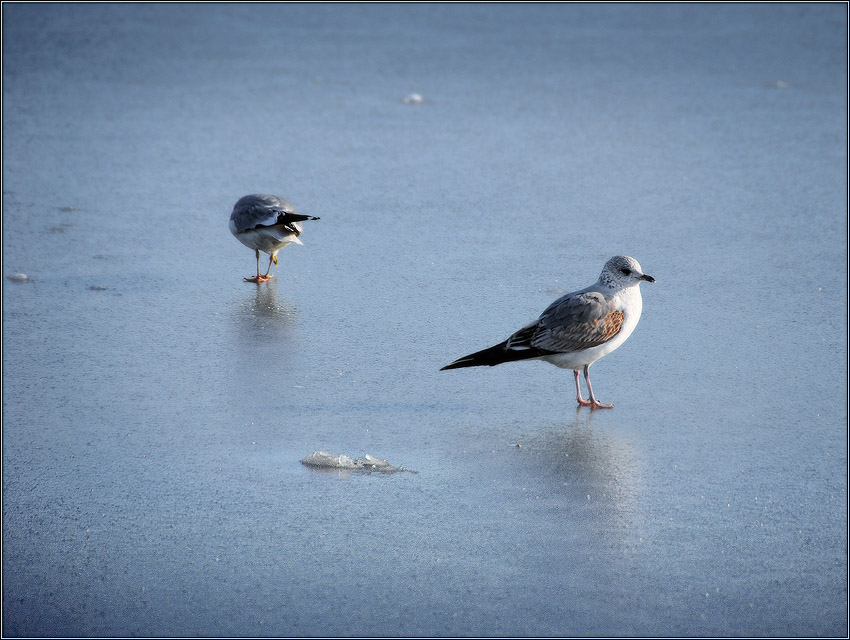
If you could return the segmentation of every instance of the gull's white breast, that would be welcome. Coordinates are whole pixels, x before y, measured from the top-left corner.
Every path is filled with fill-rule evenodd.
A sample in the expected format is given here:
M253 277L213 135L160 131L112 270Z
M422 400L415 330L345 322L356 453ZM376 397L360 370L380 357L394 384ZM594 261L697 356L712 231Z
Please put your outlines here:
M625 342L637 326L642 310L642 299L639 286L633 286L624 289L615 294L615 310L623 313L623 322L619 332L608 341L603 344L583 350L546 356L541 359L561 368L579 370L618 348Z

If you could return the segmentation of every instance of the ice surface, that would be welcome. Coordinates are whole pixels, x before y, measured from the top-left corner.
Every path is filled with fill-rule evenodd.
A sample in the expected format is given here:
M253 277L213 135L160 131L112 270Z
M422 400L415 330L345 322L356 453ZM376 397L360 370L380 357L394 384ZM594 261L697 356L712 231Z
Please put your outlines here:
M847 637L847 11L841 3L41 3L3 2L3 616L3 637L659 637ZM571 374L536 362L440 373L452 359L502 340L564 292L593 283L607 257L623 253L636 257L658 283L643 288L643 317L626 345L593 365L594 391L613 411L576 410ZM261 287L241 280L256 269L255 257L228 232L230 210L240 195L277 192L320 222L303 231L304 246L281 250L274 279ZM298 463L309 452L330 448L352 459L366 451L419 470L419 474L316 473ZM402 103L415 90L424 103Z

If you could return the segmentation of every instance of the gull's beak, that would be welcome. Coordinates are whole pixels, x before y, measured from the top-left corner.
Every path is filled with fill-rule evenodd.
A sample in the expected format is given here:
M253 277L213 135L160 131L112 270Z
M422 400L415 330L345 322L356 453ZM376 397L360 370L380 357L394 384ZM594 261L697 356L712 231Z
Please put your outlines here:
M655 283L655 279L651 276L646 274L641 275L641 279L650 283Z

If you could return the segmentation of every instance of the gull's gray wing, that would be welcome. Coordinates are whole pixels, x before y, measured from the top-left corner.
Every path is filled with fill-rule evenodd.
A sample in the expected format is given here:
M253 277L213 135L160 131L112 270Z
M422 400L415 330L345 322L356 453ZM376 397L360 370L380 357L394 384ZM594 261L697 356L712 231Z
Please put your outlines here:
M541 315L538 320L513 334L507 341L506 348L514 350L542 350L555 353L575 352L601 345L613 338L620 330L625 315L617 307L615 299L608 297L597 291L583 291L566 295L552 303Z
M235 205L231 217L234 229L236 233L257 229L261 227L271 227L279 225L285 225L287 231L296 235L300 234L300 225L293 224L304 220L317 219L312 216L298 214L293 205L284 199L273 195L257 194L242 197Z

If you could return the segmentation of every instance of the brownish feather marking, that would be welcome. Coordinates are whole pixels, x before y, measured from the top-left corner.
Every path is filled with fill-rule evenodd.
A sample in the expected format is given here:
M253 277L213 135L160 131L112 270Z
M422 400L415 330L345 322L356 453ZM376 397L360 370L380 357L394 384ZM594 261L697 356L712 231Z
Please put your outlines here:
M623 312L619 311L612 311L603 318L601 320L596 328L606 342L607 341L619 332L623 322L624 316Z

